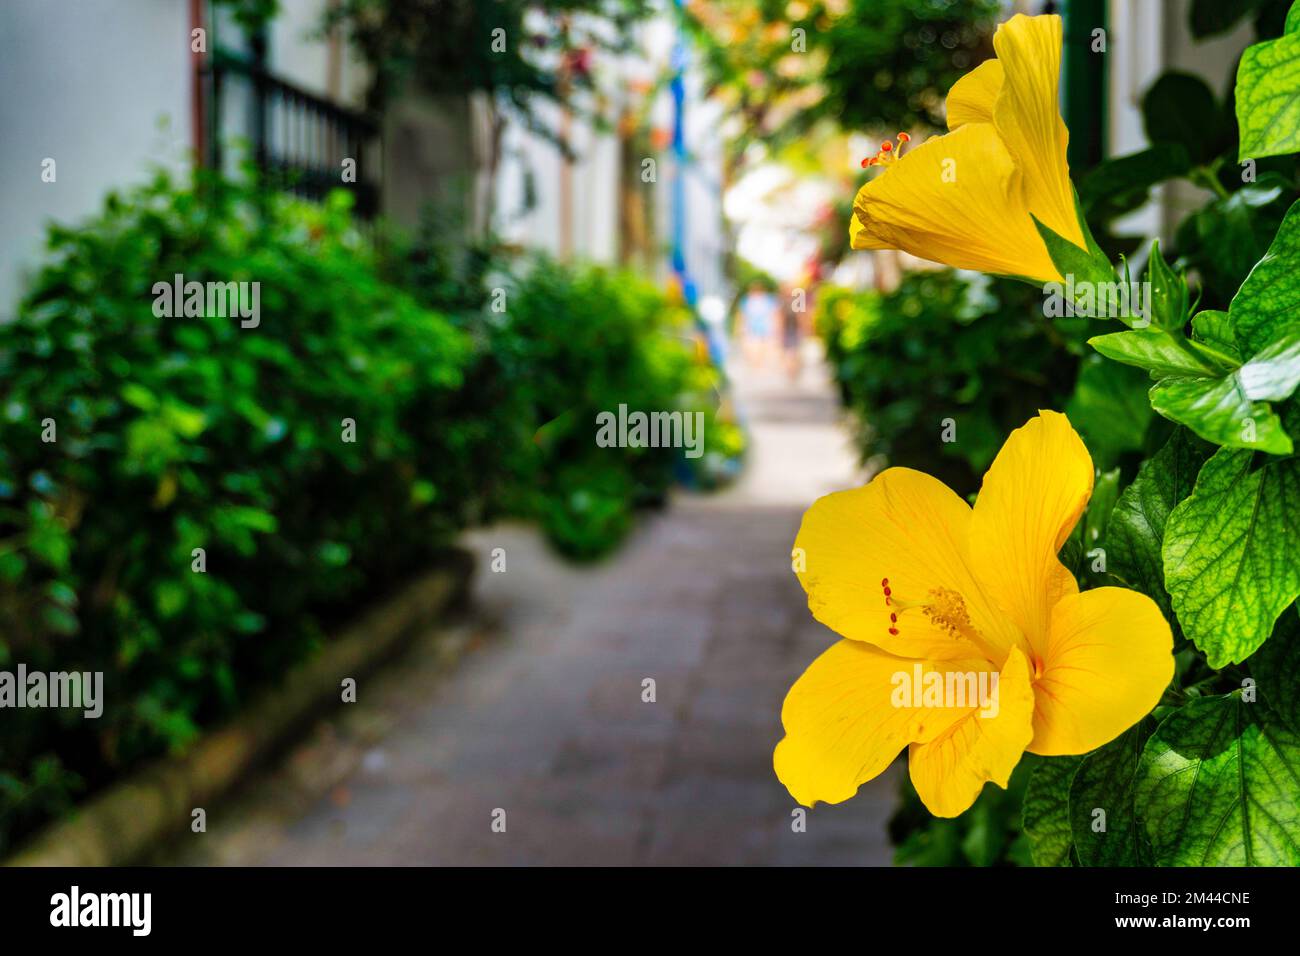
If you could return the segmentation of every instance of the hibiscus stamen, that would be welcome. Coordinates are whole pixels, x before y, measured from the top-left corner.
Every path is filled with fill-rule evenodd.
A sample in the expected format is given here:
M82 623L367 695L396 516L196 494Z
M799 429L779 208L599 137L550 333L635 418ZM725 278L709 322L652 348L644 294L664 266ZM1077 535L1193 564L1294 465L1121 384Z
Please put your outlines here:
M936 626L947 633L953 639L970 643L991 659L995 659L994 649L988 644L974 624L963 596L955 590L942 587L931 589L927 595L928 600L914 602L898 598L888 578L882 578L881 585L885 604L889 609L889 620L888 633L892 636L900 636L899 615L918 608Z
M866 158L861 161L862 168L890 165L901 157L904 144L909 143L911 139L910 135L905 132L898 132L895 142L886 141L882 144L876 156Z

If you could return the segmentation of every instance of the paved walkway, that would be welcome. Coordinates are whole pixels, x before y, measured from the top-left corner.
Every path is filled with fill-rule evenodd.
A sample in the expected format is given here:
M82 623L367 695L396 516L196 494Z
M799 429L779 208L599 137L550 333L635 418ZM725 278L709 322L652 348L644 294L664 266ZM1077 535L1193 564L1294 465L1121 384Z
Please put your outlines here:
M774 373L747 375L738 388L752 425L753 449L747 472L733 488L712 496L678 495L667 512L649 517L616 558L594 568L576 569L557 561L530 529L511 526L475 532L469 543L481 557L474 608L455 626L420 640L408 655L359 687L359 701L317 727L308 740L211 817L207 833L183 837L181 862L263 864L886 864L891 855L883 829L897 790L893 772L865 787L853 802L810 812L806 832L792 832L792 801L772 773L771 752L780 735L779 709L788 685L834 637L811 619L787 558L802 511L816 496L860 480L828 386L815 367L794 387ZM488 556L496 546L506 549L506 573L490 573ZM657 701L642 702L644 678L656 681ZM446 664L449 645L465 650L455 665ZM496 810L504 810L505 833L492 830Z

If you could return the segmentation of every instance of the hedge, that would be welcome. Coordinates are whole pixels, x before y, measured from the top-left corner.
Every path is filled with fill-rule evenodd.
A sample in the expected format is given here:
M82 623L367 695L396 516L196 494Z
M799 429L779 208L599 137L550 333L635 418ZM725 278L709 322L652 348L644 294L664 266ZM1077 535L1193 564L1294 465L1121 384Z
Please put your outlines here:
M680 312L645 282L602 270L527 263L492 272L510 306L494 313L484 287L453 283L454 302L412 270L423 248L417 238L389 244L357 231L343 193L318 206L242 184L204 178L180 187L161 174L136 192L109 196L100 215L75 228L51 227L48 256L13 321L0 329L0 669L103 672L105 711L98 720L67 709L10 709L0 743L0 849L147 757L184 749L203 728L233 713L249 693L313 651L331 629L437 554L465 525L503 512L539 518L561 550L584 557L605 553L627 532L634 506L661 496L682 459L677 449L596 449L591 415L622 400L660 408L707 406L713 376L694 356ZM155 292L180 282L259 283L259 322L212 313L168 316Z

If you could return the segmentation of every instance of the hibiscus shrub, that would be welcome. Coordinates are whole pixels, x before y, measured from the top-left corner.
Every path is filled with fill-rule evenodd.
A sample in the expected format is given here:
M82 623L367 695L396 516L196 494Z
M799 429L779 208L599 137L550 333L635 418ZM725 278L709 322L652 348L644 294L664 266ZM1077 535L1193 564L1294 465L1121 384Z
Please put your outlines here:
M844 404L853 414L855 433L864 459L927 470L963 495L974 492L1007 433L1042 408L1059 407L1069 395L1079 359L1070 352L1055 349L1043 337L1042 297L1026 286L1006 280L991 281L980 274L947 271L907 273L896 290L885 293L824 287L819 294L814 320Z
M1300 216L1295 177L1300 127L1272 121L1271 101L1300 95L1295 75L1276 72L1276 57L1300 58L1300 33L1282 33L1280 18L1260 17L1255 27L1274 36L1246 49L1236 70L1235 98L1223 105L1195 78L1159 79L1144 100L1153 149L1185 149L1187 164L1154 174L1156 181L1181 176L1210 187L1215 197L1183 219L1170 250L1152 249L1146 274L1152 297L1147 315L1122 314L1090 342L1107 368L1139 372L1142 380L1125 389L1125 404L1150 409L1171 433L1124 481L1107 518L1090 522L1084 562L1095 578L1145 593L1158 605L1174 632L1175 677L1152 714L1090 754L1045 759L1030 780L1023 814L1035 862L1098 865L1300 865L1300 693L1295 676L1300 665L1300 551L1295 544L1300 525L1300 398ZM1114 193L1144 191L1152 183L1150 166L1125 157L1105 163ZM1192 115L1196 102L1209 117L1224 116L1207 131L1168 121L1173 115ZM1300 4L1286 22L1300 22Z
M1028 211L1007 198L999 235L1014 235L1041 300L1043 342L1074 356L1084 346L1071 393L1060 405L1088 448L1081 457L1064 436L1037 449L1013 434L1006 466L1021 479L996 478L996 464L979 492L969 528L952 516L951 540L965 540L978 584L967 582L965 600L994 594L993 605L969 606L939 579L920 600L911 593L883 591L915 639L920 617L968 640L988 637L965 612L996 626L1000 614L1015 616L1032 650L1033 725L1024 756L1009 779L1006 754L991 743L965 766L1012 789L965 787L962 773L930 774L925 742L912 751L912 772L920 798L935 820L906 799L892 827L902 861L944 863L1026 862L1039 865L1300 865L1300 202L1296 202L1300 127L1273 105L1300 97L1300 80L1279 65L1300 62L1300 2L1285 16L1261 15L1254 20L1261 37L1241 57L1235 72L1234 98L1221 104L1203 82L1184 76L1163 77L1147 92L1144 107L1152 148L1109 161L1080 178L1078 232L1059 220L1050 231L1027 222L1041 196L1058 191L1057 211L1069 207L1068 181L1030 183ZM1176 228L1167 247L1109 234L1117 217L1140 204L1153 184L1186 177L1213 194ZM1040 110L1038 129L1054 124L1060 29L1054 18L1016 18L1009 31L1041 41L998 45L999 53L1052 61L1033 63L1033 73L1054 83L1021 91L1011 110ZM944 205L971 197L951 188L926 208L931 230L896 234L911 252L959 265L972 244L925 244L944 222L983 222ZM813 602L823 620L843 615L844 628L868 619L856 594L847 604L834 591L835 565L820 563L811 540L806 557L813 587L827 590ZM784 765L810 793L811 782L841 793L834 762L809 760L811 742L797 739ZM902 493L900 479L876 496L911 526L940 511ZM887 546L881 559L920 578L944 563L906 564L906 549L927 527ZM1024 544L1045 539L1057 547L1060 567L1019 563ZM1142 299L1112 300L1104 309L1095 294L1104 287L1140 281ZM1068 280L1067 299L1092 313L1087 319L1062 315L1050 304ZM865 566L872 588L883 569L857 548L836 560ZM1026 597L1052 608L1049 623L1015 610ZM1060 162L1065 152L1056 138L1044 143L1042 169ZM800 537L849 523L806 517ZM1125 262L1117 270L1107 253L1138 249L1146 265ZM894 628L866 638L898 654ZM925 169L903 158L880 179ZM1013 835L1010 807L1019 804L1023 841ZM955 305L948 326L963 335L963 316ZM1078 461L1090 458L1091 483L1080 479ZM1023 528L1008 500L1023 497ZM1058 632L1073 612L1095 609ZM1005 337L1008 350L1020 347L1014 330Z

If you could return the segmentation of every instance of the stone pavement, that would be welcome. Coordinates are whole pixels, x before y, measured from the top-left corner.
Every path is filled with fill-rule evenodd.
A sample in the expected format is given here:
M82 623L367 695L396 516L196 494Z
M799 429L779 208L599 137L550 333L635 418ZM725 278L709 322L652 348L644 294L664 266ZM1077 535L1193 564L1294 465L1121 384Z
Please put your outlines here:
M772 772L771 752L780 735L779 708L790 683L835 637L811 618L787 557L803 510L817 495L861 481L828 384L816 365L795 386L774 373L747 373L737 388L752 429L753 447L746 472L733 488L716 495L677 494L668 510L650 517L614 559L578 569L556 560L531 529L508 525L477 531L467 541L481 559L474 603L461 621L421 638L403 658L359 684L359 700L318 725L307 739L210 816L207 834L186 834L165 862L272 865L679 864L888 864L891 854L883 828L894 803L898 768L865 786L852 802L809 812L806 832L792 832L794 804ZM488 557L497 546L506 551L506 572L492 574ZM657 701L642 702L644 678L656 681ZM492 830L496 810L504 810L505 833Z

